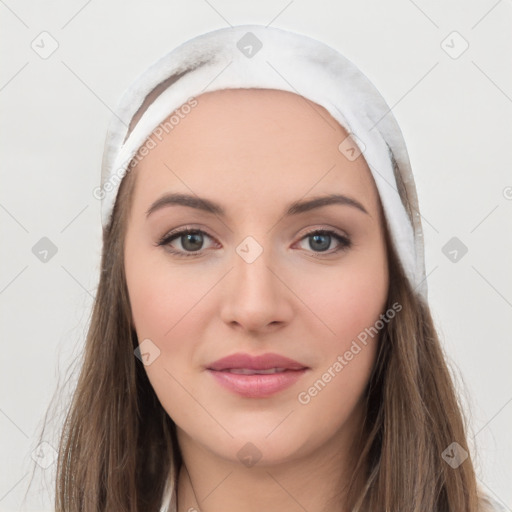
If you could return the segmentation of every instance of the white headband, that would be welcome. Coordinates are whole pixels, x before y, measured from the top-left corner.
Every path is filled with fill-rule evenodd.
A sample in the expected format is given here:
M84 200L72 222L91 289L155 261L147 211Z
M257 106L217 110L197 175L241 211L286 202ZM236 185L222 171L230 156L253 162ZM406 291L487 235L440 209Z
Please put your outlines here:
M390 108L375 87L357 67L332 48L309 37L279 29L255 25L242 25L209 32L187 41L157 61L128 88L121 99L107 134L102 167L101 186L93 194L102 200L102 223L105 230L109 225L120 182L126 173L144 154L143 147L152 133L159 134L159 125L181 106L176 115L194 107L190 99L203 93L223 89L246 88L278 89L298 94L324 107L346 130L359 148L372 173L390 230L391 238L407 277L414 289L426 300L427 290L425 274L423 237L415 185L403 136ZM350 160L359 154L348 141L340 142L340 149ZM165 131L173 128L171 118Z

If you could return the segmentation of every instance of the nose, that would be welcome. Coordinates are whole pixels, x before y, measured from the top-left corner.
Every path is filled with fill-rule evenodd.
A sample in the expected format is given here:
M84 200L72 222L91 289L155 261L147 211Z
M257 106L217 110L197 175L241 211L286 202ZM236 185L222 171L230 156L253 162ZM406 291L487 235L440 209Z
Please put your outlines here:
M271 332L282 327L291 321L293 310L292 304L293 294L286 284L286 276L280 275L279 268L272 256L270 251L264 250L254 261L250 262L237 254L233 258L234 267L229 273L224 290L221 312L222 321L234 328L259 333Z

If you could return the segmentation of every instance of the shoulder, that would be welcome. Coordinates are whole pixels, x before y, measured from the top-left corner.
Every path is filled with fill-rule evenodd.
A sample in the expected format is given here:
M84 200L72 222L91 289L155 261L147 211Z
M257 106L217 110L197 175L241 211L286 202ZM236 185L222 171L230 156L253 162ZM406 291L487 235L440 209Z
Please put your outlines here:
M486 494L480 496L479 512L508 512L506 508L493 498Z

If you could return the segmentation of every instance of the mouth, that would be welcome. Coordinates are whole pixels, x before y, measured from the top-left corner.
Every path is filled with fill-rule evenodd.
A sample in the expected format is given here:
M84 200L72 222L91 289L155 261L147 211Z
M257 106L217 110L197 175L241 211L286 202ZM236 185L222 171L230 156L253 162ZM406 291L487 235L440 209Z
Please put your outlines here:
M296 361L277 354L265 354L258 356L252 356L248 354L234 354L209 365L206 369L221 386L236 394L250 398L264 398L275 394L291 386L304 375L310 368Z
M245 375L265 375L279 373L287 371L299 371L297 370L293 370L285 368L273 368L262 370L257 370L245 368L231 368L233 369L217 370L220 371L224 371L230 373Z

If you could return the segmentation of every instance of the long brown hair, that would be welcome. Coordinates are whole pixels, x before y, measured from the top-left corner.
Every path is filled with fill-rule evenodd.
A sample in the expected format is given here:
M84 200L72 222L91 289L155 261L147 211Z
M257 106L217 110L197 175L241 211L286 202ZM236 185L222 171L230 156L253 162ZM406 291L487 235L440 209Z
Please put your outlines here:
M136 169L132 169L122 181L110 225L104 230L100 277L87 336L79 364L79 376L59 437L55 498L55 512L159 512L166 484L170 484L172 506L176 506L176 488L178 472L182 461L174 423L160 403L148 379L142 362L133 354L139 343L133 327L124 269L124 239L135 185ZM390 279L388 307L397 302L403 307L396 319L386 324L380 335L377 360L366 390L366 409L361 452L347 494L350 511L359 512L478 512L486 502L478 496L476 479L471 456L454 469L441 456L454 441L468 452L466 423L428 305L410 287L390 240L386 226Z

